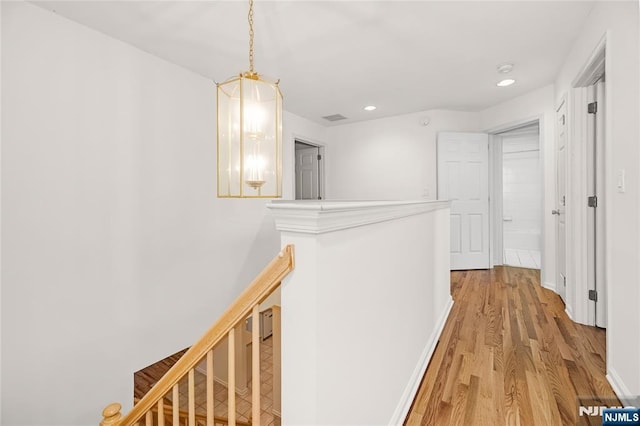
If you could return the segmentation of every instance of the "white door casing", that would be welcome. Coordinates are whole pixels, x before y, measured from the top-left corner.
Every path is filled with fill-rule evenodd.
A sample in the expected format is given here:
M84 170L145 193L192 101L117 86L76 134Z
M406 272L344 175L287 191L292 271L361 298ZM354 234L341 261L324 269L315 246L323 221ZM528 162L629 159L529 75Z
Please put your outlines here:
M296 181L295 190L296 194L295 198L298 200L316 200L320 198L319 187L319 149L316 147L308 147L310 148L296 149L295 175Z
M557 110L556 117L557 130L556 147L556 154L557 168L556 172L557 188L557 201L556 208L551 212L557 216L556 223L556 244L557 250L556 269L557 273L556 286L557 292L566 304L566 286L567 282L566 275L566 205L567 183L567 110L566 101L563 101Z
M451 270L482 269L490 268L489 194L488 135L483 133L462 133L444 132L437 135L437 153L438 199L451 201Z
M606 216L605 203L606 199L605 170L605 118L606 114L605 105L605 99L606 83L602 81L596 85L596 99L598 103L598 111L596 117L596 144L595 148L596 162L596 180L595 193L598 199L598 206L596 214L595 238L596 288L598 296L596 307L596 315L595 322L596 326L606 328L607 326L607 307L608 299L606 281L606 225Z

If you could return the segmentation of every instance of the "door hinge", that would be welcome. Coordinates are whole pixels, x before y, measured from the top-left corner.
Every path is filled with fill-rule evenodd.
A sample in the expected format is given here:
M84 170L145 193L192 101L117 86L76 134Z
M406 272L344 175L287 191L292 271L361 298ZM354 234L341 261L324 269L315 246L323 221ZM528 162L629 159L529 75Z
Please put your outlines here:
M588 113L591 114L596 114L597 112L597 102L592 102L588 104Z
M588 207L592 207L595 208L597 207L597 196L589 196L588 199Z
M321 154L318 154L317 156L317 160L320 161L322 158Z
M588 296L589 300L596 302L597 302L598 298L598 295L596 290L589 290L588 292Z

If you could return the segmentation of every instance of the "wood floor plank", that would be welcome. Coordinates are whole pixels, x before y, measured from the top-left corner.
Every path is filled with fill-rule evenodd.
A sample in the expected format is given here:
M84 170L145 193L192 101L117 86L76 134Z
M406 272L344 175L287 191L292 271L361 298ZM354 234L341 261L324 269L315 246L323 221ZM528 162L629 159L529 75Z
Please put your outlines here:
M459 383L456 389L455 397L453 399L451 415L450 414L449 422L443 424L463 424L464 419L466 414L466 406L467 400L469 393L469 384ZM469 382L470 384L470 377Z
M462 424L472 424L475 419L475 412L479 395L479 389L480 379L476 376L472 376L470 382L470 383L467 401L465 405L465 416Z
M600 418L579 416L578 406L582 398L591 398L594 403L610 406L620 404L605 377L606 334L604 330L573 323L566 315L563 302L555 293L540 286L539 271L512 267L497 267L487 271L452 271L451 276L451 291L455 302L406 421L405 425L541 425L600 424Z

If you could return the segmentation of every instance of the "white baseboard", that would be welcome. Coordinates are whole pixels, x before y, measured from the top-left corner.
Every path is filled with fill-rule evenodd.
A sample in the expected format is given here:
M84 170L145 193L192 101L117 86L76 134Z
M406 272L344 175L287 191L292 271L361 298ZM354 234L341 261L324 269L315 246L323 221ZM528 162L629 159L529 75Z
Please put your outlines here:
M556 289L556 285L552 283L547 282L543 282L542 285L542 287L550 290L554 292L555 293L557 293Z
M404 391L397 407L388 425L402 425L404 422L414 400L428 365L444 328L446 321L453 306L453 299L450 298L436 325L434 332L427 342L418 362L410 378L407 386Z
M569 307L571 306L566 305L565 308L565 312L568 316L571 321L576 322L574 319L573 313L571 308Z
M607 373L606 377L617 396L620 400L625 406L631 406L636 407L636 403L637 405L639 396L634 396L629 390L616 371L610 368Z

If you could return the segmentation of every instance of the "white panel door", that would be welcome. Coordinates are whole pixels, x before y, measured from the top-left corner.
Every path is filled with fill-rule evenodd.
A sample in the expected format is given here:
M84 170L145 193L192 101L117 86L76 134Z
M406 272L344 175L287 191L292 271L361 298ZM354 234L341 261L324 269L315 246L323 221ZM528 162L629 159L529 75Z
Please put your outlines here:
M605 187L604 183L605 121L605 83L601 81L587 88L587 103L595 102L596 106L594 112L587 114L587 136L586 140L587 166L587 195L596 195L597 199L596 207L587 207L587 282L589 290L595 290L597 295L595 303L589 303L588 322L602 328L606 328L606 306L607 295L605 283L606 278L605 267Z
M606 264L605 238L606 233L605 206L605 193L606 189L605 182L605 111L605 82L601 81L596 84L596 94L597 108L595 132L596 132L595 142L596 170L596 193L598 200L598 204L596 216L595 243L596 251L595 255L596 271L596 286L597 296L595 325L606 329L607 325L607 313Z
M566 216L567 172L567 149L566 145L567 137L567 111L566 102L563 102L557 111L557 143L556 150L557 172L557 208L551 212L557 216L556 227L557 255L557 265L556 290L566 304L566 286L567 282L566 277Z
M309 147L311 148L296 149L296 200L315 200L319 199L319 149L316 147Z
M489 244L489 184L488 151L488 135L476 133L457 133L446 132L438 134L437 151L438 199L451 201L451 270L482 269L490 269Z

